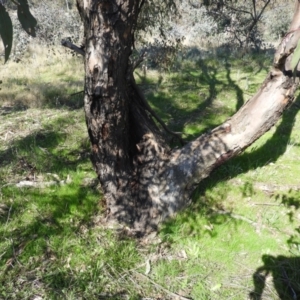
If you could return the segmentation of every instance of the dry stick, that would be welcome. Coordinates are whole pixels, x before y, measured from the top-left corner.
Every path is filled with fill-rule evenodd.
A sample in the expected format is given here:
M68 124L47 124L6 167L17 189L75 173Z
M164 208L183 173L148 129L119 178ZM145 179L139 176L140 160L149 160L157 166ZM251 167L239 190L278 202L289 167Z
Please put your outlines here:
M141 99L147 111L156 119L166 132L170 133L172 135L178 139L183 146L185 144L182 138L181 139L181 135L182 134L171 131L162 120L153 110L150 106L134 80L134 78L131 78L131 83L133 87ZM61 40L61 45L70 49L81 55L85 56L85 51L77 46L66 40ZM133 71L143 60L146 53L147 52L143 52L139 59L135 62L133 63L132 67Z
M248 223L254 227L256 229L259 224L258 223L238 214L234 214L229 211L224 211L216 210L212 209L213 213L218 215L226 215L234 219L241 220ZM262 228L267 230L272 233L275 231L282 233L284 233L290 235L291 233L287 231L283 230L279 230L279 229L275 227L271 227L264 224L263 223Z
M191 298L187 298L172 292L162 286L151 279L147 276L138 272L135 271L135 273L139 276L140 276L145 279L151 282L153 285L162 290L168 294L175 298L179 298L181 300L191 300Z
M214 214L223 215L228 215L228 216L233 218L234 219L241 220L250 224L254 226L255 228L257 225L257 223L245 217L240 215L234 214L228 211L218 210L216 210L212 209L212 210Z
M18 253L16 253L15 248L13 244L13 240L11 239L12 244L13 256L13 261L15 261L21 266L23 266L20 262L17 257Z
M147 53L145 49L143 52L142 50L142 52L137 60L131 63L132 65L132 70L134 71L140 64L141 63L143 62Z
M12 205L11 205L9 209L7 218L5 226L6 227L8 223L10 216Z
M5 255L7 251L6 251L1 254L0 255L0 259Z

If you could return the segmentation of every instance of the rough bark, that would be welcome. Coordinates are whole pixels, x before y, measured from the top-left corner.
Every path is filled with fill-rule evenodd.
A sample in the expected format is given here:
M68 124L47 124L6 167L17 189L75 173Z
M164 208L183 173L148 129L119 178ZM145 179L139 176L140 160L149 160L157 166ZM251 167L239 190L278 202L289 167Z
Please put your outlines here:
M298 85L298 79L294 77L289 67L290 58L299 39L299 4L298 0L291 29L292 33L287 34L279 47L274 60L274 65L257 94L251 99L233 116L221 125L179 149L170 150L147 110L145 103L136 87L132 74L133 67L129 60L134 41L134 32L137 20L143 1L139 0L77 0L85 26L86 48L85 57L85 91L84 104L87 127L91 142L93 166L98 175L106 202L108 219L126 223L139 232L143 232L154 229L160 222L188 205L195 186L215 168L240 153L268 130L277 122L285 108L293 101L295 91Z

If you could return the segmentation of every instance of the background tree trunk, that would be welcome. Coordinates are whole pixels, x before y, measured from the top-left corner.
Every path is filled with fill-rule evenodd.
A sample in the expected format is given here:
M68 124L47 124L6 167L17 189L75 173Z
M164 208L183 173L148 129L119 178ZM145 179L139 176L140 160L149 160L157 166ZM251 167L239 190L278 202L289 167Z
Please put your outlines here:
M133 65L130 61L131 52L134 45L134 30L143 1L135 0L89 0L77 1L84 24L86 41L85 50L85 91L84 104L87 126L92 148L91 158L101 184L107 207L107 217L111 220L125 222L141 233L154 229L163 220L186 206L196 185L215 168L240 153L273 126L287 106L292 102L294 93L298 85L287 63L298 41L300 34L298 29L285 37L275 56L274 65L257 94L251 99L233 116L220 126L189 143L180 149L170 150L150 115L144 100L136 87L133 76ZM299 4L298 0L292 30L299 27Z

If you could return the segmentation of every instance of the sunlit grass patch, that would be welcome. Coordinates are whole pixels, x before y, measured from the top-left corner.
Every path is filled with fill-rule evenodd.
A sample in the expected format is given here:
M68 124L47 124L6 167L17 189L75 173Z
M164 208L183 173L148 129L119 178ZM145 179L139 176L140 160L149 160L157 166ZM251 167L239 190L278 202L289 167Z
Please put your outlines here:
M73 57L63 49L52 50L57 54L55 56L37 44L34 51L27 54L20 63L10 61L1 68L1 79L2 81L0 93L0 105L3 106L25 108L46 107L60 107L64 105L77 108L81 106L81 99L76 96L71 96L71 94L81 91L83 88L83 65L82 58L77 57Z
M97 188L97 184L88 157L88 144L85 132L84 116L81 111L44 110L44 116L40 113L36 115L36 111L30 109L24 112L12 112L16 122L23 121L27 122L27 130L6 141L0 151L1 180L0 201L0 295L5 299L26 299L33 296L51 299L59 299L67 297L69 299L96 299L102 294L104 298L125 293L133 297L137 292L130 285L130 279L125 272L140 261L140 255L136 249L136 242L132 240L119 240L117 235L100 224L97 218L104 209L101 203L101 193ZM17 187L17 182L27 181L41 183L40 188L26 187ZM10 129L15 126L7 114L5 118L10 120Z

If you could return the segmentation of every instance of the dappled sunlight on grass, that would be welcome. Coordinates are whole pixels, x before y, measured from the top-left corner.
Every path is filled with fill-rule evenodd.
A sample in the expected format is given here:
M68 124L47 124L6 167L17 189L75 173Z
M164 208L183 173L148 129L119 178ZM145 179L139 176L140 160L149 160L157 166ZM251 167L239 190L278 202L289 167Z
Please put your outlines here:
M239 156L216 169L209 178L203 180L195 192L191 206L161 226L158 236L139 241L128 238L122 228L118 231L103 226L102 220L106 207L89 159L89 145L83 112L73 108L82 107L82 94L74 98L69 95L83 89L82 60L61 54L53 59L42 53L41 60L34 62L35 73L25 68L12 76L10 70L23 64L8 63L3 70L3 85L0 94L0 132L1 136L0 155L0 298L7 299L115 299L174 299L174 293L195 299L231 299L238 300L263 295L267 300L290 296L293 290L299 296L298 266L300 253L299 206L299 131L298 102L283 114L282 121ZM226 120L256 91L268 71L269 59L260 54L239 59L222 57L180 61L175 72L168 73L149 70L146 76L138 69L136 73L136 80L154 109L172 130L183 132L188 141ZM282 269L286 272L291 288L282 290ZM37 188L16 186L25 181L42 184ZM24 63L32 62L30 56Z
M141 260L134 241L127 239L120 240L116 233L102 226L99 217L104 209L101 199L101 193L97 187L97 183L88 158L89 146L85 132L84 116L81 111L68 110L68 119L62 110L58 111L44 110L44 115L35 115L36 111L30 109L24 112L13 112L5 117L13 128L13 122L27 122L27 129L4 143L0 150L0 262L0 296L9 299L26 299L34 295L49 299L54 299L67 297L95 299L101 295L105 298L122 293L126 285L126 293L134 296L137 292L129 283L131 279L125 272ZM41 188L17 187L16 183L24 181L41 183ZM117 273L123 275L119 282ZM117 278L112 282L111 277ZM49 182L54 184L47 186Z
M139 70L136 73L136 78L142 89L145 93L152 107L162 118L172 130L185 133L187 139L191 139L207 130L212 128L223 122L234 113L255 92L267 73L267 68L262 68L250 58L237 61L233 59L200 59L192 63L183 62L180 71L168 73L160 73L150 70L145 77ZM258 72L254 76L254 71Z

